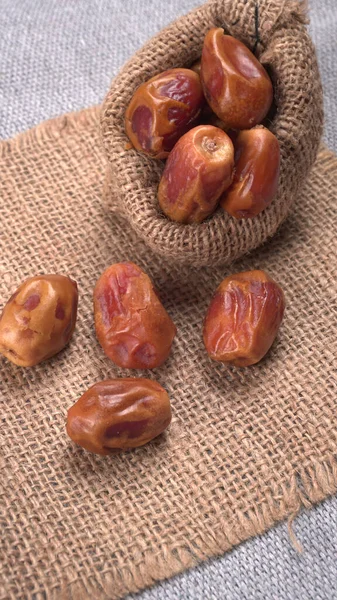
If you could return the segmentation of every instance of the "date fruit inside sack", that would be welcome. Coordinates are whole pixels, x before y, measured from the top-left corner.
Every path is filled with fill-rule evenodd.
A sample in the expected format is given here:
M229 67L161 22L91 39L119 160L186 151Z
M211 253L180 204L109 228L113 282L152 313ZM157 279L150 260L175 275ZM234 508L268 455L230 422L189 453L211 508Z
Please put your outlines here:
M183 223L200 223L216 209L221 194L230 186L233 178L234 158L234 149L232 141L225 132L211 125L201 125L189 131L178 141L168 158L160 184L158 194L159 203L164 213L173 220Z
M277 192L280 166L280 150L277 138L261 124L269 113L273 100L273 87L269 75L254 55L242 42L228 35L220 28L213 28L205 36L201 59L189 68L177 68L168 70L143 83L135 92L127 109L125 119L126 132L134 148L155 159L168 159L158 190L159 207L170 220L186 224L200 223L213 214L219 206L235 219L254 218L271 203ZM209 140L214 140L213 151Z
M200 77L190 69L179 68L166 71L152 78L137 89L126 112L126 130L131 142L136 149L144 152L154 158L166 158L180 137L197 123L205 102Z

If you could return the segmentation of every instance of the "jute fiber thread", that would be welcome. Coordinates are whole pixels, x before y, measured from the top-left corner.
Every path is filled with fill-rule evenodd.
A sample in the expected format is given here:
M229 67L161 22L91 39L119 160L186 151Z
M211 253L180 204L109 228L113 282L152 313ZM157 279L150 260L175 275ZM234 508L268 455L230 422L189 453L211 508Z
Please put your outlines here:
M104 102L101 114L101 136L108 161L105 191L106 201L112 211L121 213L136 232L152 249L169 258L197 266L227 264L255 248L272 236L288 214L314 162L322 132L322 90L314 48L306 29L305 5L300 2L285 0L211 0L205 5L182 18L162 31L133 56L113 82ZM226 32L240 39L253 50L271 74L274 84L277 113L270 126L280 142L281 152L281 170L278 194L270 206L253 220L236 220L220 209L201 225L183 225L170 221L161 213L157 199L157 190L163 167L163 161L154 161L133 150L128 150L124 124L125 111L136 88L152 76L168 68L191 65L200 56L205 33L213 26L222 26Z
M1 234L0 239L0 309L22 279L38 273L58 272L68 274L79 282L80 300L77 330L69 347L56 357L34 369L20 369L0 358L1 443L0 476L0 527L1 599L115 600L224 551L337 491L336 370L336 224L337 158L322 146L308 181L299 192L289 217L272 240L239 262L223 267L188 267L154 253L119 216L106 209L101 199L106 167L98 129L100 109L94 108L47 122L30 131L0 145ZM119 370L105 357L95 338L92 309L92 291L99 274L112 262L133 259L153 278L163 301L179 330L169 360L159 369L146 373ZM124 375L141 375L156 379L168 390L173 406L173 422L167 434L135 452L107 458L91 455L74 446L65 434L66 411L90 385L99 380ZM239 370L212 362L204 351L201 334L204 313L216 286L228 273L255 268L266 269L286 291L287 311L277 342L263 361L252 368Z
M238 543L337 490L336 380L333 368L336 354L335 320L336 300L336 222L337 158L322 147L309 180L299 196L290 217L274 239L242 261L228 267L190 269L157 257L124 222L102 207L102 189L105 167L99 144L97 109L91 109L41 124L38 128L0 145L2 217L0 280L2 305L21 280L36 273L56 272L68 274L78 281L80 293L79 319L74 339L64 353L33 369L20 369L1 359L1 552L2 576L1 599L116 599L187 568ZM151 275L178 330L171 357L162 368L150 373L120 371L105 357L95 338L92 309L92 290L99 274L113 261L134 260ZM105 458L91 455L74 446L65 434L66 410L89 386L100 379L131 374L153 377L168 389L173 408L173 423L167 435L132 453ZM229 272L263 267L284 287L288 308L278 339L266 359L252 368L239 370L214 363L206 356L201 339L201 326L205 310L216 286Z

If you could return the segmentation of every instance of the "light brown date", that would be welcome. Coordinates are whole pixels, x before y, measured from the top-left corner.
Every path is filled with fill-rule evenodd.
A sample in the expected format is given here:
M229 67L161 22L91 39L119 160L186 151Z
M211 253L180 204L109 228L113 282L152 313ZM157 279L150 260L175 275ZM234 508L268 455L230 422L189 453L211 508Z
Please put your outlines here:
M204 41L201 65L201 76L205 97L212 109L223 122L227 128L240 129L248 129L260 123L266 116L271 106L273 98L273 87L269 75L261 64L247 47L237 39L225 34L223 28L213 28L207 34Z
M0 353L18 366L29 367L36 365L61 351L68 343L73 333L76 323L78 299L77 283L66 276L52 274L33 277L23 282L5 305L0 321Z
M219 286L210 304L205 319L203 336L206 349L210 357L215 360L241 367L252 365L260 361L270 348L276 336L283 318L285 306L284 294L280 286L263 271L249 271L227 277Z
M233 182L229 189L225 192L221 199L220 204L224 210L237 219L251 218L257 215L267 207L276 195L278 184L280 168L280 149L278 141L274 134L261 125L253 129L240 132L235 141L235 172Z
M152 78L137 89L127 109L125 122L126 132L134 148L147 154L156 159L166 158L180 137L197 124L200 115L205 102L199 75L190 69L178 68L168 70Z
M81 397L68 411L66 429L69 436L74 442L90 452L102 455L112 454L118 450L127 450L144 445L159 435L167 428L171 421L171 411L170 402L167 392L155 381L139 378L123 378L104 381L97 383L84 393Z
M94 292L94 309L97 338L108 357L120 367L135 369L152 369L161 365L168 357L176 331L175 326L159 299L149 278L135 263L127 262L112 265L104 272L97 282Z
M170 219L183 223L200 223L215 211L220 197L224 191L231 183L233 175L234 159L234 147L229 137L220 129L212 126L204 125L192 129L179 140L168 158L158 190L158 198L161 209Z

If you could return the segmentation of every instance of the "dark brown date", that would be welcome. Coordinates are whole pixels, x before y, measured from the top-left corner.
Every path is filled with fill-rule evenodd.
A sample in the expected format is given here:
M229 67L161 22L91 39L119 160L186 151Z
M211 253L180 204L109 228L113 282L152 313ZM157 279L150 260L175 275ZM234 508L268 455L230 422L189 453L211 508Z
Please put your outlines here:
M94 309L97 338L108 357L120 367L135 369L152 369L161 365L168 357L176 331L175 326L159 299L148 276L134 263L127 262L112 265L104 272L97 282L94 292Z
M211 302L205 318L203 336L206 349L210 357L215 360L241 367L252 365L260 361L270 348L276 336L283 318L285 303L284 295L280 286L263 271L249 271L227 277L219 286Z
M180 137L197 124L200 115L205 102L199 75L190 69L177 68L168 70L152 78L137 89L127 109L125 122L126 132L134 148L147 154L156 159L166 158Z
M69 436L74 442L91 452L102 455L112 454L118 450L127 450L144 445L159 435L167 428L171 421L171 411L170 402L167 392L155 381L139 378L122 378L99 382L86 391L82 396L68 411L66 429Z

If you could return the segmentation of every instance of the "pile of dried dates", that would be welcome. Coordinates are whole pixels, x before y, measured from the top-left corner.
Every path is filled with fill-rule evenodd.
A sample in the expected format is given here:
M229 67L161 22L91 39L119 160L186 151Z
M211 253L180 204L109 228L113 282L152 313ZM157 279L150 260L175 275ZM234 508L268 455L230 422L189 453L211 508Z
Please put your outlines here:
M220 206L236 218L254 217L269 204L276 192L279 169L279 146L274 134L259 124L267 115L273 101L273 90L269 76L251 52L240 42L224 34L222 29L213 29L206 35L201 62L193 69L172 69L151 79L137 90L127 110L126 129L134 147L157 159L167 159L158 194L161 208L168 217L182 223L199 223ZM96 335L106 355L119 367L130 369L153 369L159 367L169 356L177 329L162 303L148 275L132 262L112 264L98 279L93 294ZM171 422L171 407L167 392L155 381L142 378L119 378L96 383L69 409L66 426L69 437L88 451L103 455L142 446L163 432ZM242 368L255 364L263 358L275 340L284 315L285 301L281 287L263 271L250 271L226 277L216 290L205 316L203 334L205 348L211 359ZM77 284L68 277L60 275L44 275L31 278L22 283L8 301L0 318L0 353L19 367L32 367L53 356L67 345L75 329L78 300ZM217 124L198 124L204 118Z
M176 332L176 327L160 301L149 277L133 262L113 264L100 277L95 287L93 296L95 325L97 337L106 355L118 366L131 369L152 369L158 367L168 358ZM129 449L143 445L163 432L171 421L170 401L165 390L156 382L141 378L121 378L97 383L86 392L68 412L67 432L72 439L87 450L100 454L109 454L117 450ZM206 350L212 359L242 367L257 363L266 353L274 341L283 317L285 304L282 290L264 271L250 271L227 277L217 289L205 316L203 337ZM46 275L30 278L20 285L5 306L0 321L0 352L15 364L24 367L32 367L58 353L69 341L74 331L77 313L78 293L76 283L67 277L59 275Z
M228 35L220 28L213 28L206 34L201 59L191 69L181 68L170 69L152 78L137 89L126 111L125 124L127 134L133 147L155 159L167 159L158 191L158 200L162 211L171 220L182 223L200 223L212 214L219 206L233 217L239 219L255 217L268 206L276 195L280 168L280 150L278 141L274 134L262 125L273 106L273 87L269 75L254 55L243 43Z

